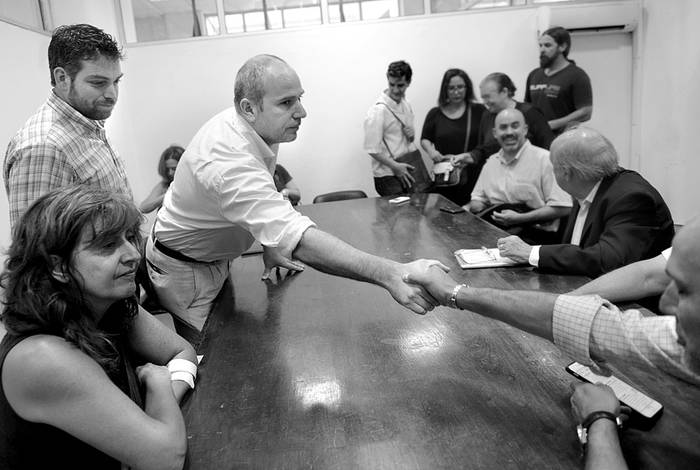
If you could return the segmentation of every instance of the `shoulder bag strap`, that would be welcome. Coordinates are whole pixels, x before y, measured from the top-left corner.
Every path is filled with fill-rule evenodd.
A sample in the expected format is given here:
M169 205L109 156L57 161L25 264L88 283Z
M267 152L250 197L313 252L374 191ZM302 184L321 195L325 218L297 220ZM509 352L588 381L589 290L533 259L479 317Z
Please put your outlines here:
M472 111L471 104L467 102L467 118L466 137L464 147L464 153L467 153L468 149L469 141L470 140L472 117Z
M386 103L381 102L377 102L376 104L380 104L386 107L386 109L390 111L390 112L397 120L400 124L402 128L405 127L406 127L402 120L396 115Z
M406 127L402 120L396 115L386 103L381 102L377 102L374 104L379 104L385 106L396 119L400 124L402 128ZM391 158L395 160L395 158L388 145L384 137L383 136L382 140L385 146L391 157ZM405 135L402 131L402 135L407 139ZM410 150L410 142L408 142L408 146ZM471 114L470 113L469 118L471 118Z

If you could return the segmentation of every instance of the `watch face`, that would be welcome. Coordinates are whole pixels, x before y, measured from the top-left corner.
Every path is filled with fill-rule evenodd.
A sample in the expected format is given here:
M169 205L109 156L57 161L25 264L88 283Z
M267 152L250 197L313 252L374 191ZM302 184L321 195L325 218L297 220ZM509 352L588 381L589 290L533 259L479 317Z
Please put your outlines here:
M577 432L578 438L581 444L584 445L587 443L587 429L585 428L580 424L577 427Z

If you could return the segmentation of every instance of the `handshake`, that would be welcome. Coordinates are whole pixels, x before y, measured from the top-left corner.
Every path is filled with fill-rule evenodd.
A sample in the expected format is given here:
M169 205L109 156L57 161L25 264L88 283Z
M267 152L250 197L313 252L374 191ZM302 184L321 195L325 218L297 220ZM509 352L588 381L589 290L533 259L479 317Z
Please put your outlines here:
M458 284L448 273L450 268L436 260L421 259L408 263L397 265L389 283L385 286L397 302L416 313L424 314L440 305L451 305L450 299L455 288Z

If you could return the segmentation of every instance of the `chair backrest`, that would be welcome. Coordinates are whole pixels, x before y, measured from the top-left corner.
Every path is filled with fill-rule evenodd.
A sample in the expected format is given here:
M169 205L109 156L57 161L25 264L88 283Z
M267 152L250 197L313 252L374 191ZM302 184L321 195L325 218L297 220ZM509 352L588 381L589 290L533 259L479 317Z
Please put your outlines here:
M366 192L359 190L345 190L343 191L339 191L318 195L313 199L313 203L319 203L346 200L363 198L367 198Z

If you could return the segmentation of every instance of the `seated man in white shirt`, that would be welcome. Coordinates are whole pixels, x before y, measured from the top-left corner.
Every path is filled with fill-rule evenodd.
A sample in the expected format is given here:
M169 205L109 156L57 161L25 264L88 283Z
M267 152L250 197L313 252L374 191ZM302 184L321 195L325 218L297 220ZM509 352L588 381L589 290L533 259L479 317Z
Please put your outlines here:
M199 130L180 159L177 173L165 196L146 249L148 271L160 304L190 327L201 332L213 303L229 275L229 262L239 256L257 240L264 246L265 279L272 268L279 266L296 272L305 268L297 259L325 272L377 284L387 289L397 302L419 314L433 308L435 301L420 287L403 282L402 275L420 271L436 261L420 261L402 264L367 254L316 228L312 221L295 210L276 189L273 178L279 143L293 141L306 112L300 101L303 91L297 74L286 62L274 56L260 55L250 59L239 70L235 81L234 106L215 116Z
M533 243L552 243L556 241L556 234L560 218L568 214L572 205L571 198L556 184L548 151L532 145L526 138L528 130L523 114L517 109L507 108L497 114L493 131L501 150L487 160L479 176L471 196L471 202L464 207L472 212L478 213L492 206L509 205L501 210L494 210L490 215L490 221L507 230L517 228L517 232ZM514 206L520 206L521 210L513 210Z
M638 173L620 167L617 153L611 142L596 130L582 126L565 132L554 140L550 149L550 154L556 179L560 187L576 199L561 243L543 246L532 246L514 235L497 241L501 255L517 261L531 264L547 271L596 277L630 263L655 257L670 246L674 233L674 224L669 210L659 192Z
M609 362L619 368L637 368L657 374L667 374L681 379L696 387L700 385L700 275L700 219L695 219L680 231L673 242L673 250L666 266L666 274L669 280L661 301L663 316L647 316L636 310L621 311L614 305L598 296L577 296L550 294L538 291L508 291L486 288L478 288L458 283L441 270L433 269L426 275L410 276L410 281L417 281L444 305L459 309L465 309L509 324L517 328L552 341L575 360L584 364ZM603 468L594 464L607 458L609 462L624 463L620 450L615 422L609 419L599 419L588 428L587 460L593 465L585 468ZM572 406L580 423L597 411L619 414L619 403L610 390L600 386L584 385L574 395Z

